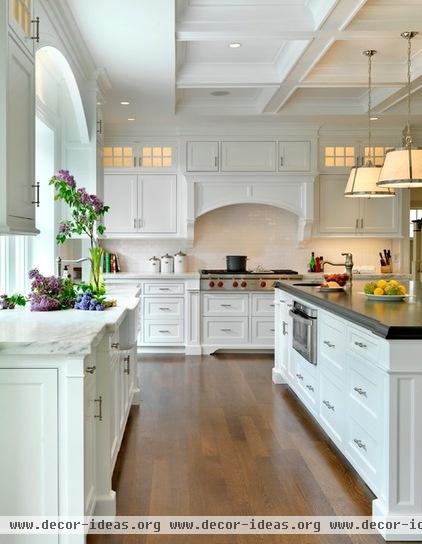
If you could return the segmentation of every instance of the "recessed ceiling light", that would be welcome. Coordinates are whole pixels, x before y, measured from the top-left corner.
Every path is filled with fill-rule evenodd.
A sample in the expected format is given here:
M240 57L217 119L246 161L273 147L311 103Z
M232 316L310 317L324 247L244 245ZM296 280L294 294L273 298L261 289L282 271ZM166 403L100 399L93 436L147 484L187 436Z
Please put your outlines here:
M135 121L135 118L128 118L128 121Z
M120 104L123 105L128 105L131 103L128 101L121 101Z
M102 103L98 101L97 102L96 104L98 105L102 105Z
M214 96L220 97L221 96L225 96L230 94L229 91L217 90L216 91L212 91L210 94Z
M229 42L229 47L234 49L239 48L240 48L242 44L238 42L231 42L230 44Z
M379 120L379 117L371 117L370 120L373 121Z

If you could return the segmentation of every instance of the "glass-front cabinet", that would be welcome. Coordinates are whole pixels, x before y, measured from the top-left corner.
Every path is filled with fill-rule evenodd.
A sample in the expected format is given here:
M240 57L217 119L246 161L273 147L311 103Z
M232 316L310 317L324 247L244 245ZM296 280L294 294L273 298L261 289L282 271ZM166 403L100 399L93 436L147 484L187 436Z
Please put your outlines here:
M105 145L103 149L103 164L105 169L118 170L118 169L129 170L137 170L151 172L174 171L176 166L176 147L171 144L143 142L141 143L129 143L121 144Z

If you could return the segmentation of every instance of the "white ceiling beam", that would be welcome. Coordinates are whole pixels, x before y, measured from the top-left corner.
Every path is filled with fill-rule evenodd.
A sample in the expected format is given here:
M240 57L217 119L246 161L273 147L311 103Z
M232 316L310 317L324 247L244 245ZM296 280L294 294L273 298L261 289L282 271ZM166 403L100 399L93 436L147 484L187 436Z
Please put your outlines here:
M189 63L184 65L178 73L177 82L177 88L199 88L203 87L210 88L233 87L255 87L278 86L280 79L274 64L254 63Z

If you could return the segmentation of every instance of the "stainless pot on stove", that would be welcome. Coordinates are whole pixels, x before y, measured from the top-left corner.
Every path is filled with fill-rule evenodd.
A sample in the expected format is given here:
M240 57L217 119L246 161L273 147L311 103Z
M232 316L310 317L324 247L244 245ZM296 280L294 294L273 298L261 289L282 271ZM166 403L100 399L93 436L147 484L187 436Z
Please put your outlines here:
M246 272L247 256L231 255L230 256L226 256L226 268L228 272Z

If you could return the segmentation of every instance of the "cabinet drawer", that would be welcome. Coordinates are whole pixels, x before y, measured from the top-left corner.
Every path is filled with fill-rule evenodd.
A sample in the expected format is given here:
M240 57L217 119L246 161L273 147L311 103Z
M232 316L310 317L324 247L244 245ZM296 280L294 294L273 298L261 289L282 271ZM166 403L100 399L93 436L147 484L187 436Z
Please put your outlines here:
M383 373L366 361L351 353L347 357L347 361L349 369L348 391L348 395L350 403L350 412L358 416L367 431L373 434L378 434L381 428L382 414L382 397L384 377Z
M275 303L274 302L274 297L272 293L265 295L254 293L252 295L252 315L257 317L264 316L273 316L274 314Z
M163 321L159 323L156 322L144 321L144 339L145 343L165 344L170 343L183 343L184 339L183 325L183 321L175 321L173 322Z
M316 414L317 410L318 390L318 386L317 377L313 370L316 368L312 366L302 358L298 355L296 362L296 367L295 376L298 387L298 394L312 412Z
M360 330L353 327L349 327L348 332L348 343L351 349L360 355L370 360L377 361L378 359L380 347L379 341L374 337Z
M379 480L382 473L382 454L379 442L369 433L365 429L354 417L349 417L347 424L347 430L346 455L359 473L373 491L377 492L379 485Z
M212 345L217 344L221 345L246 344L248 343L248 318L238 319L225 319L203 318L203 343Z
M235 294L231 295L227 294L203 294L203 316L247 316L249 312L248 311L249 299L247 294Z
M274 319L265 319L254 317L252 319L252 344L260 344L269 346L274 348L275 336L275 326Z
M184 302L183 298L168 298L160 297L154 298L144 297L144 318L147 319L168 319L168 318L175 319L183 319L184 311Z
M145 283L143 291L144 295L163 295L180 294L184 294L184 284L180 283L166 282L168 283L160 282L153 283Z
M323 427L330 436L337 444L341 445L344 437L344 392L336 383L321 371L320 376L319 392L320 390L319 409L319 414L321 423Z

